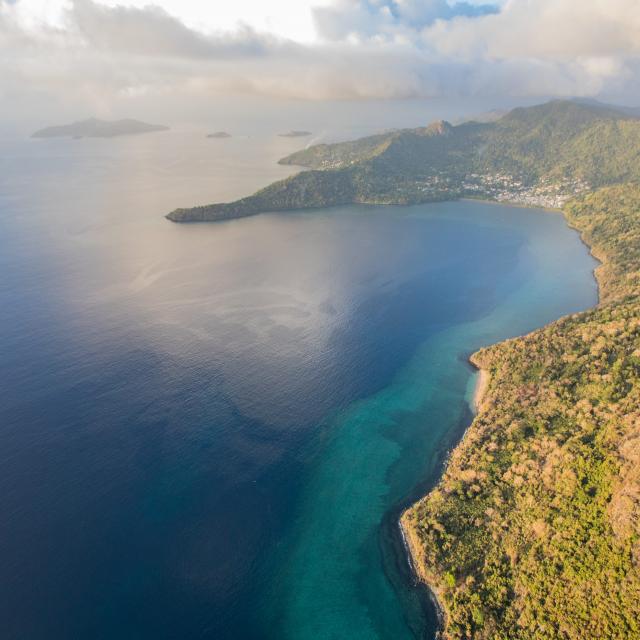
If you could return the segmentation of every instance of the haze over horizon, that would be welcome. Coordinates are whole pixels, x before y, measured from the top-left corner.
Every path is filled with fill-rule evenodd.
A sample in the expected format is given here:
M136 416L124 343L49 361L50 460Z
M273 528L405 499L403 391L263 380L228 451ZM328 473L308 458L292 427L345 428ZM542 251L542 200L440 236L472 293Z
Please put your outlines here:
M0 0L0 317L0 445L0 640L336 640L640 640L640 0Z
M630 105L637 104L640 73L640 16L632 0L589 1L567 0L513 0L457 2L442 0L281 0L265 3L252 0L210 4L206 11L194 0L0 0L0 73L5 125L28 127L91 116L110 118L131 116L167 124L204 122L224 113L249 120L259 112L264 119L301 126L344 112L351 119L372 109L390 114L380 120L387 126L415 122L420 111L467 115L493 108L530 104L555 97L584 97Z

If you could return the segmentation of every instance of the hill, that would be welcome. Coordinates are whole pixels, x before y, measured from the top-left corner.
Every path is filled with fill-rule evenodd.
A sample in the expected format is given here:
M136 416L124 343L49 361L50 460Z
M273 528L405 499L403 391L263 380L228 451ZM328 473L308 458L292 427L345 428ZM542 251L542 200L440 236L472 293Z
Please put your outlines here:
M564 318L529 335L483 349L471 357L490 377L480 404L479 413L450 458L443 479L431 493L404 514L402 521L418 573L434 589L445 614L445 639L538 640L563 638L571 640L629 640L640 637L640 187L630 183L601 189L567 204L565 214L604 263L597 271L602 303L594 310Z
M468 123L455 127L443 121L421 129L395 131L353 142L313 147L282 159L286 163L304 164L312 168L235 203L185 210L173 219L206 220L277 210L351 202L409 202L466 195L564 206L564 214L603 264L596 271L601 301L595 309L561 319L529 335L484 348L470 357L486 379L476 418L449 458L442 480L430 493L402 515L402 525L417 575L434 591L443 612L443 639L461 640L636 640L640 635L640 124L633 115L604 105L554 101L545 105L512 111L495 123Z
M465 197L476 197L558 208L576 194L604 185L636 179L640 174L640 118L607 106L566 101L555 101L534 107L515 109L496 121L487 123L468 122L455 126L443 120L422 128L398 130L343 143L317 145L282 158L281 164L300 165L310 169L264 188L254 195L236 202L179 209L166 216L173 221L217 220L275 210L290 210L353 203L388 204L409 204Z

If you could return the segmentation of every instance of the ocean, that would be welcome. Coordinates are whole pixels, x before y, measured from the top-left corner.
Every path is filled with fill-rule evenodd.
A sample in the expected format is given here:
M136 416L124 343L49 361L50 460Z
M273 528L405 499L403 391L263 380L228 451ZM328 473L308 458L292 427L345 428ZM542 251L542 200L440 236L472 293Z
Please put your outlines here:
M444 458L471 419L470 401L476 376L466 359L478 347L528 331L597 302L593 259L559 214L467 201L404 207L355 206L293 213L276 213L217 224L175 225L162 217L173 208L239 197L296 170L274 162L305 143L268 134L211 141L197 131L173 132L110 140L5 140L0 161L0 355L0 615L3 639L334 639L434 638L436 615L424 589L413 585L397 527L398 513L436 480Z

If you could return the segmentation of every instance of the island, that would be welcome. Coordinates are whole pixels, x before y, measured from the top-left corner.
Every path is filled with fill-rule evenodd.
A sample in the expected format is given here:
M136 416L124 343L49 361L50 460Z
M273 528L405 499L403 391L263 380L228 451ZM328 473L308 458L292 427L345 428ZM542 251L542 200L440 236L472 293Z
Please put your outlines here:
M104 138L164 131L169 130L168 126L150 124L133 119L124 119L113 121L108 121L91 118L66 125L52 126L41 129L32 134L32 138L70 137L76 139L85 137Z
M433 593L441 613L441 637L446 640L606 640L640 638L640 121L635 113L603 105L558 100L534 107L515 109L495 122L452 125L445 121L332 145L318 145L292 154L280 162L309 168L238 201L177 210L167 216L176 222L221 220L256 214L353 203L406 204L470 197L560 209L601 263L595 272L601 297L595 309L565 317L530 334L485 347L469 358L480 371L475 418L445 462L442 477L429 493L403 513L399 524L415 575Z
M287 137L291 138L302 137L307 137L313 134L310 133L312 132L301 130L292 130L290 131L285 133L281 133L277 135L280 137Z
M224 139L232 137L228 132L224 131L219 131L208 134L206 137L208 138L219 139Z

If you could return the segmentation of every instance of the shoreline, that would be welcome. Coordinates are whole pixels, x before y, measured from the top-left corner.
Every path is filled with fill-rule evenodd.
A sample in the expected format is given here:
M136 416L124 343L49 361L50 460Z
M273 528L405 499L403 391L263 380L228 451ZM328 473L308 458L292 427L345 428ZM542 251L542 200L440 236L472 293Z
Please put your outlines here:
M446 468L446 463L437 481L431 489L403 511L399 519L398 523L407 556L407 561L415 580L425 586L435 607L440 627L436 633L435 640L446 640L447 612L439 593L434 575L428 571L425 563L420 561L424 559L424 553L414 527L410 520L410 514L416 505L431 494L438 486ZM482 201L495 205L516 206L536 209L552 213L561 213L568 228L575 231L591 256L600 263L591 272L597 286L597 297L596 304L588 309L597 308L602 302L602 290L599 273L605 267L606 255L599 256L595 254L593 246L589 244L580 229L573 225L564 209L548 209L533 206L512 204L508 202L470 198L459 199L459 200ZM478 378L475 385L472 403L474 414L461 437L451 450L455 450L461 443L468 429L471 428L482 409L490 381L490 374L477 363L474 352L468 359L469 363L478 370ZM550 325L565 316L561 316L545 325ZM545 327L539 327L535 332Z
M406 560L411 574L416 584L422 584L425 588L435 610L439 628L436 632L435 640L445 640L444 631L446 627L447 613L442 601L439 591L436 587L434 577L427 572L423 551L414 528L409 520L414 506L422 499L430 494L437 487L444 469L436 482L429 491L403 510L397 522L406 556ZM473 423L477 414L481 411L482 403L490 382L490 373L475 362L473 353L468 360L470 365L477 369L478 373L472 400L473 412L471 420L464 430L458 442L454 448L458 446Z
M471 364L478 369L478 377L475 386L473 397L473 405L476 416L480 412L483 399L487 391L490 380L490 375L488 371L480 367L470 359Z
M440 595L432 580L427 574L424 563L419 563L418 560L421 555L420 546L414 530L407 521L412 507L409 507L403 511L398 523L401 537L406 554L406 559L416 584L422 584L426 589L429 598L434 607L438 623L438 630L436 631L435 640L441 640L446 625L447 615L446 610L442 604Z
M494 205L527 209L532 209L547 212L547 213L560 214L564 216L564 212L562 208L551 207L547 207L543 205L535 204L527 204L515 201L505 200L499 200L488 198L466 196L455 199L445 200L445 202L465 201L474 202L481 202Z

